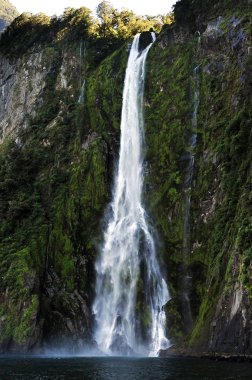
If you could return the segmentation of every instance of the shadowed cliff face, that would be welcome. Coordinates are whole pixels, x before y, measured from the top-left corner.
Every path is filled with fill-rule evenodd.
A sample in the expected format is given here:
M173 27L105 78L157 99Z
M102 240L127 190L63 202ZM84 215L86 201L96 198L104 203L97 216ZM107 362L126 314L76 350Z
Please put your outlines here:
M22 56L14 58L2 55L0 73L2 86L1 119L1 230L0 255L2 260L0 290L0 341L1 351L20 352L46 350L54 347L75 352L92 343L92 323L91 306L94 282L94 263L100 238L100 225L108 199L119 134L121 104L120 100L128 51L124 47L86 77L86 67L93 58L94 49L84 52L81 42L66 49L56 46L35 46ZM83 103L78 102L84 78L89 79L88 94ZM97 86L109 87L107 97L96 95ZM104 109L108 101L110 113ZM111 105L111 96L114 101Z
M251 53L246 14L226 16L219 16L208 23L198 43L198 32L193 39L185 26L168 28L159 37L156 45L150 53L146 89L146 125L148 176L146 180L147 200L163 242L160 251L168 272L169 283L173 290L173 299L167 306L170 332L182 346L220 352L251 353L251 335L249 331L251 323L251 247L250 190L251 172L251 130L248 126L251 122L251 101L248 95L251 90ZM188 140L192 126L193 102L193 70L196 66L200 69L200 103L198 113L197 141L191 196L190 222L191 226L190 251L186 260L187 271L190 281L188 290L194 321L194 326L186 341L181 336L181 331L185 331L182 302L183 296L179 285L181 281L183 262L181 251L183 239L183 217L185 210L183 204L183 185L186 172L185 157L189 149Z
M87 43L85 50L78 41L70 45L64 43L36 45L16 57L2 54L0 62L1 102L0 139L0 210L1 216L0 237L0 346L2 351L35 351L57 347L72 347L73 352L93 343L91 306L94 294L94 263L101 240L104 216L111 196L112 178L118 155L122 92L129 45L124 45L98 64L95 59L100 53L95 46ZM163 29L148 56L145 90L145 189L144 202L155 225L160 262L166 273L172 298L166 307L169 337L176 346L198 350L251 354L251 259L251 151L251 73L250 18L246 8L234 7L226 11L217 7L211 10L211 20L199 9L193 8L201 38L188 19ZM200 102L198 111L197 142L194 153L195 162L191 187L190 224L191 228L188 255L183 256L184 186L192 125L194 84L193 69L199 66ZM183 306L182 281L186 269L189 280L188 294L193 320L192 330L188 331ZM83 104L78 102L84 78L85 88ZM147 32L142 38L143 45L147 44L150 36ZM137 312L144 322L146 316L141 314L141 306Z

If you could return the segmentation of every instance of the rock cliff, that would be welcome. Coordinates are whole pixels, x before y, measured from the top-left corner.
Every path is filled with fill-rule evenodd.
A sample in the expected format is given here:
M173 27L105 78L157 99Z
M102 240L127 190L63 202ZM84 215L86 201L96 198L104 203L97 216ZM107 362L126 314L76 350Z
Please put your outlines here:
M80 33L68 40L56 35L53 28L43 24L46 38L29 38L29 43L17 49L2 40L0 62L1 101L0 106L0 212L1 216L0 237L0 351L21 352L69 348L74 352L93 345L91 308L94 292L94 264L101 240L101 231L111 193L113 173L116 163L119 143L122 90L130 41L113 46L102 53L99 43ZM239 354L252 354L252 279L251 158L251 69L252 59L251 36L251 4L247 0L235 5L233 1L205 3L181 0L175 7L175 24L163 28L148 56L145 92L145 204L156 227L159 258L166 273L172 298L166 307L168 319L168 334L174 346L193 351L224 352ZM188 169L193 156L192 180L187 184ZM195 92L199 94L199 104L195 115ZM193 146L190 139L197 134L197 142ZM197 81L194 74L197 67Z

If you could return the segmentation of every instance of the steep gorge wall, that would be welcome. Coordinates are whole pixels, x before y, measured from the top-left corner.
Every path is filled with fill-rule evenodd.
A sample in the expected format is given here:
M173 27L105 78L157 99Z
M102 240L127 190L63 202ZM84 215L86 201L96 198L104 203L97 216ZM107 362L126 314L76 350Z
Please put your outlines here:
M179 345L200 350L249 354L251 350L251 205L251 100L251 38L249 30L249 19L245 14L229 15L211 20L202 35L198 46L198 33L191 38L186 29L175 30L171 27L159 40L150 53L146 97L146 127L148 174L146 182L147 190L147 201L164 245L160 247L160 253L166 266L173 299L167 306L171 335L176 338ZM192 131L193 97L194 86L193 79L193 69L198 66L200 74L200 103L198 115L197 142L195 154L195 164L191 195L191 217L190 251L186 258L187 273L190 278L189 291L191 307L194 323L191 334L186 331L187 320L183 315L183 291L180 286L184 260L182 253L183 238L184 192L183 184L186 173L186 153L189 149L189 138Z
M1 211L0 276L0 346L3 351L25 351L67 346L76 351L92 343L92 324L91 305L94 289L94 264L101 238L102 220L110 198L113 174L119 146L122 92L129 45L123 46L97 65L93 64L95 49L87 46L85 58L78 42L69 47L57 45L35 46L19 57L2 56L0 73L2 82L0 168ZM145 201L157 232L159 256L167 276L172 298L167 307L169 336L175 345L192 349L236 353L251 353L251 216L249 211L251 206L251 45L249 13L238 10L214 14L212 21L204 19L200 45L195 34L195 23L164 28L148 57L145 96L146 163ZM200 65L200 105L198 115L198 139L192 188L190 217L191 227L190 241L191 251L186 258L182 256L184 208L184 181L189 138L192 131L193 91L193 68ZM188 328L183 309L183 291L181 284L185 266L191 280L189 292L193 321L192 331ZM84 102L78 103L81 85L86 78Z
M20 58L3 58L4 68L8 66L9 72L6 79L6 71L2 69L2 80L4 85L2 118L1 171L1 243L0 324L1 350L18 351L35 350L41 347L58 346L63 347L67 345L74 350L79 349L92 340L90 306L93 289L93 265L99 239L98 231L105 207L108 201L110 156L108 144L111 138L106 139L110 132L101 125L93 126L92 119L93 110L89 113L85 105L78 103L84 68L80 68L83 57L79 56L80 44L76 44L67 52L60 48L36 46Z

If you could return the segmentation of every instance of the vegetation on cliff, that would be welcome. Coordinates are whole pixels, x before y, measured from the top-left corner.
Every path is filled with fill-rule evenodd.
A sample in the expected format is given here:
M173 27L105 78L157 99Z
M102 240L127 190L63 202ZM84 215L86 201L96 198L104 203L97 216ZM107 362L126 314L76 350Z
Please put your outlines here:
M97 17L94 17L91 11L85 7L78 9L70 8L66 8L62 16L50 18L44 14L33 15L29 13L24 13L17 17L11 25L7 29L1 38L0 43L0 49L9 55L19 55L25 52L35 44L63 43L67 44L84 39L95 45L96 52L100 49L102 58L116 50L124 42L133 36L138 32L147 31L152 28L159 32L165 23L171 23L173 20L171 13L164 16L150 17L152 16L137 16L132 11L126 10L119 11L112 6L108 1L103 0L97 7Z
M8 23L10 23L14 18L18 16L18 13L16 9L11 3L9 0L1 0L0 3L0 18Z
M246 1L244 8L233 6L220 15L220 9L216 7L218 17L210 21L209 28L205 29L198 46L199 34L190 36L184 23L167 29L150 52L146 89L146 139L148 148L146 154L147 167L146 192L146 201L161 237L160 253L166 266L173 299L167 306L171 336L183 345L186 329L181 303L182 295L180 285L184 260L182 253L183 237L183 184L186 173L185 166L185 158L189 148L190 129L192 128L193 100L193 69L198 65L200 72L200 106L198 115L197 144L195 159L195 170L191 192L191 222L190 250L186 263L191 285L188 289L191 300L191 308L195 323L192 334L188 336L190 347L202 349L251 353L249 326L243 321L251 317L251 248L252 227L250 213L251 147L251 99L248 95L251 90L251 54L249 46L249 32L250 18ZM197 10L197 16L208 19L202 10ZM188 341L184 343L188 347Z
M15 7L7 0L1 0L0 3L0 33L2 33L5 28L6 28L8 24L12 22L14 18L18 16L18 13Z

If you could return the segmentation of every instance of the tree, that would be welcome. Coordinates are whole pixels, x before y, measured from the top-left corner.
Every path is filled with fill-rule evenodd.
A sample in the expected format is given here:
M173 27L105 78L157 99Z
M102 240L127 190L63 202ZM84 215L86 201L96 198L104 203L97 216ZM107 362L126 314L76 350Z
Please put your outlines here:
M2 35L0 42L0 47L5 51L6 49L9 53L20 54L25 51L35 43L39 43L47 41L49 37L50 29L50 24L51 20L50 17L42 13L35 15L30 14L32 13L24 13L19 16L10 24Z
M63 15L60 19L60 30L64 30L63 35L68 39L80 39L89 37L93 33L93 29L95 24L92 14L91 10L85 7L82 7L78 9L70 8L66 8Z
M0 19L2 19L7 22L11 22L14 18L18 16L18 13L16 8L7 0L1 0L0 5Z
M99 20L99 25L98 27L99 31L99 35L103 38L112 38L116 35L114 27L116 23L116 19L115 14L116 16L116 11L113 7L108 1L104 0L97 6L96 13Z

